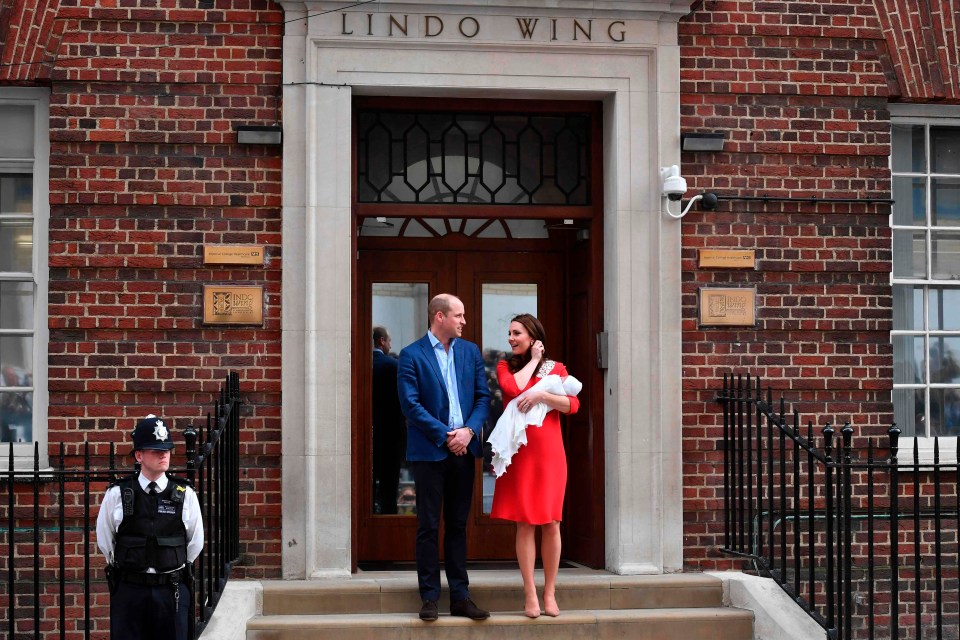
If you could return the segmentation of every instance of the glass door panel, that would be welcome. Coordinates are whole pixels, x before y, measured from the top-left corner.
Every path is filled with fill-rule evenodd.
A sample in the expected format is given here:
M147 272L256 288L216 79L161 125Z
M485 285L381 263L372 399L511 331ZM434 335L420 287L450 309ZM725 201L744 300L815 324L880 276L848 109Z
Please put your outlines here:
M373 358L371 392L371 449L372 491L370 509L375 515L416 515L416 495L412 475L405 461L406 441L406 423L400 407L397 389L397 358L402 347L419 338L426 324L429 287L427 283L373 282L371 288L371 305Z

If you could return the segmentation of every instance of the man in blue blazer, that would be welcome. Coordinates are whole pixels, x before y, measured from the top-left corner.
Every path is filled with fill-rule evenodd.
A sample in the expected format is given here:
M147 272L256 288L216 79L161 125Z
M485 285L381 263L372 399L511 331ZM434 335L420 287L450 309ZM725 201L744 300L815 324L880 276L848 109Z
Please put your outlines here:
M462 301L449 294L439 294L428 305L429 329L424 337L404 348L399 356L398 391L402 410L407 419L407 460L414 475L418 524L416 539L416 557L420 595L423 602L419 615L422 620L431 621L438 619L438 601L441 589L438 546L440 517L443 513L445 529L444 548L445 570L450 591L451 615L480 620L490 617L488 612L479 608L470 598L466 565L466 530L473 490L476 458L482 456L481 433L488 411L489 396L483 360L478 346L459 338L466 323Z

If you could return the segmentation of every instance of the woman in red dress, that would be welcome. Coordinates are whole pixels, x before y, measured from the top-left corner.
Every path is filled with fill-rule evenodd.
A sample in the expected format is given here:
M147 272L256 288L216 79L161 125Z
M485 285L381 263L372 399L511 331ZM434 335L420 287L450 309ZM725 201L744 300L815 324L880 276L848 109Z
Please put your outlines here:
M540 607L534 580L534 568L536 557L535 528L541 526L541 553L544 571L544 614L555 617L560 614L555 595L555 586L561 551L560 525L567 475L566 461L559 421L559 413L572 414L577 412L580 403L575 396L558 395L535 389L519 400L518 411L525 413L538 403L545 403L550 409L541 426L529 426L526 430L527 444L519 448L506 472L496 480L491 516L516 522L516 551L524 587L525 600L524 613L533 619L540 615ZM568 376L564 364L546 359L544 343L545 334L540 320L529 314L521 314L512 319L507 336L513 353L510 359L498 363L497 374L505 405L549 374Z

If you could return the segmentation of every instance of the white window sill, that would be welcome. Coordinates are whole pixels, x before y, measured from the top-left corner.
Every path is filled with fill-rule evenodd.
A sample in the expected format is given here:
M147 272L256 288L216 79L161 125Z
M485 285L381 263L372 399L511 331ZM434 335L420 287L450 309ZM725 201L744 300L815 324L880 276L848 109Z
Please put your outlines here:
M934 461L934 441L939 440L939 463L943 465L957 465L957 437L941 437L937 438L929 437L901 437L898 442L899 447L897 456L898 466L932 465ZM915 440L917 444L917 460L914 459L914 444Z

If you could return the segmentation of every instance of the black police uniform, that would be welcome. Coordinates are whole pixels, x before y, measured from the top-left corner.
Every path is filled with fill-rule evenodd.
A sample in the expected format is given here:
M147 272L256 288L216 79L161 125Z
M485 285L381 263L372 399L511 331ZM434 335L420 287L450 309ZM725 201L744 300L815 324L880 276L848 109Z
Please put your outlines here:
M146 638L143 634L147 628L158 639L187 640L190 593L188 587L187 542L182 517L185 482L168 476L168 484L164 491L152 496L146 494L135 476L119 482L124 509L124 517L117 531L114 556L115 562L111 569L111 581L115 586L111 599L111 634L113 639ZM156 573L147 573L146 568L155 568Z
M187 640L191 592L188 586L192 580L192 565L187 559L187 533L183 520L184 501L189 487L188 481L167 475L166 488L151 496L141 485L137 474L112 485L118 487L124 515L114 536L113 564L108 569L111 597L111 637L116 640ZM162 422L154 417L139 422L134 432L134 450L149 449L169 450L174 447Z

